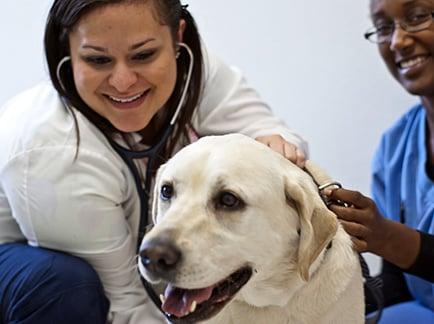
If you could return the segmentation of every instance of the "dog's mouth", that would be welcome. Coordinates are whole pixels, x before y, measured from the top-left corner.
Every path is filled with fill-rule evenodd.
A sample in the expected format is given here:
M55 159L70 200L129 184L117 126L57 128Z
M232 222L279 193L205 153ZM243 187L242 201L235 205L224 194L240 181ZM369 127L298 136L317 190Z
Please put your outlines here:
M217 314L251 278L253 270L249 267L243 267L218 283L205 288L189 290L176 287L170 284L166 288L164 296L162 299L162 309L166 314L171 322L179 324L186 323L193 323L208 319Z

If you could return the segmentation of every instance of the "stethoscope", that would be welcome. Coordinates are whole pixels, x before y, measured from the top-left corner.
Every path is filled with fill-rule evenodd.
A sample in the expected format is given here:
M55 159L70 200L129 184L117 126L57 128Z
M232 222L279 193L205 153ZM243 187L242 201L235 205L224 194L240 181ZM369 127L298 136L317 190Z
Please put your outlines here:
M184 43L178 43L177 45L185 49L189 56L189 65L185 82L178 105L165 131L159 141L151 147L143 150L134 151L124 147L108 136L106 136L110 144L127 165L133 176L139 198L140 206L140 216L137 246L137 253L143 238L146 233L148 225L149 201L149 193L151 189L152 179L152 174L157 161L157 158L169 139L174 130L176 121L185 102L186 97L189 85L191 81L194 63L194 56L192 51L189 46ZM143 276L140 276L144 287L153 302L165 317L169 319L168 315L163 312L161 308L161 301L151 285ZM147 163L144 181L134 161L147 158ZM65 56L59 63L57 67L56 75L61 86L65 91L65 88L61 80L60 73L61 68L64 63L70 60L70 56Z
M130 150L119 144L111 138L108 137L110 144L124 161L132 173L140 200L140 220L137 246L138 248L145 234L148 223L149 201L149 194L152 182L152 174L157 161L157 158L167 142L175 127L175 123L184 104L193 71L194 60L194 56L189 46L184 43L179 43L177 44L185 49L189 56L189 66L186 79L178 105L168 125L161 138L152 147L142 150ZM134 161L146 159L147 157L147 164L143 183L140 173Z
M140 202L140 219L138 232L137 253L143 238L146 233L148 225L149 201L149 194L151 189L152 179L152 174L157 161L157 157L166 144L175 127L176 120L184 104L193 71L194 60L194 56L189 46L184 43L178 43L178 45L184 48L187 52L189 56L189 65L187 75L181 97L177 107L167 128L157 143L151 147L143 150L133 151L121 146L112 139L108 138L111 145L127 165L133 175ZM148 295L156 306L168 320L168 316L161 308L162 303L158 295L154 290L151 284L141 275L140 276L143 285ZM142 183L142 179L139 170L133 161L148 158L145 174L144 183Z

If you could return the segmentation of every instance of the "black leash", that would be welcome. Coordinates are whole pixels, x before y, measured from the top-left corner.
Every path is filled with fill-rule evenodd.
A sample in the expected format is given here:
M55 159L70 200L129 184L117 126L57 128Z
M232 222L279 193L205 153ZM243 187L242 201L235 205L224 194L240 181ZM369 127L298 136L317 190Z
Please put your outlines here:
M382 313L384 306L384 298L382 288L383 284L381 278L377 277L372 277L370 274L369 268L363 256L359 252L359 258L361 266L363 276L365 280L365 285L369 290L374 298L377 304L377 309L374 315L369 315L369 317L365 317L365 324L375 324L379 323Z

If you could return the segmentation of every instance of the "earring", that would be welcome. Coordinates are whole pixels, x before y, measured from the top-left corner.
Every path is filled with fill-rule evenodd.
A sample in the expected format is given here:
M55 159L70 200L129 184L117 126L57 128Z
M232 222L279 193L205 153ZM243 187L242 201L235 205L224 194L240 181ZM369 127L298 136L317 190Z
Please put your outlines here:
M176 56L175 54L176 59L178 59L180 55L180 51L179 46L176 51Z
M58 64L56 70L56 74L57 80L59 83L62 89L66 92L66 90L63 83L61 79L60 72L61 69L64 63L70 60L71 58L70 56L66 56L62 58Z

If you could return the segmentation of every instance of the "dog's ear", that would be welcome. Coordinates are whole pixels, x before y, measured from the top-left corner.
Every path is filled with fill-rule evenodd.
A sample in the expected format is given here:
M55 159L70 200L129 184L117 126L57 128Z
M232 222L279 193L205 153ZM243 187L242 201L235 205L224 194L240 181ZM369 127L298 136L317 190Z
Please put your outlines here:
M300 237L298 251L298 270L302 279L308 282L309 278L309 271L310 267L322 251L330 242L333 238L337 230L338 224L337 217L326 206L320 197L318 191L310 178L303 175L302 177L292 177L287 174L285 181L285 192L288 202L297 209L300 219Z
M154 185L152 199L152 209L151 211L153 223L156 224L156 220L158 209L158 204L160 193L160 184L159 186L161 175L165 167L165 163L159 167L159 168L156 175Z

